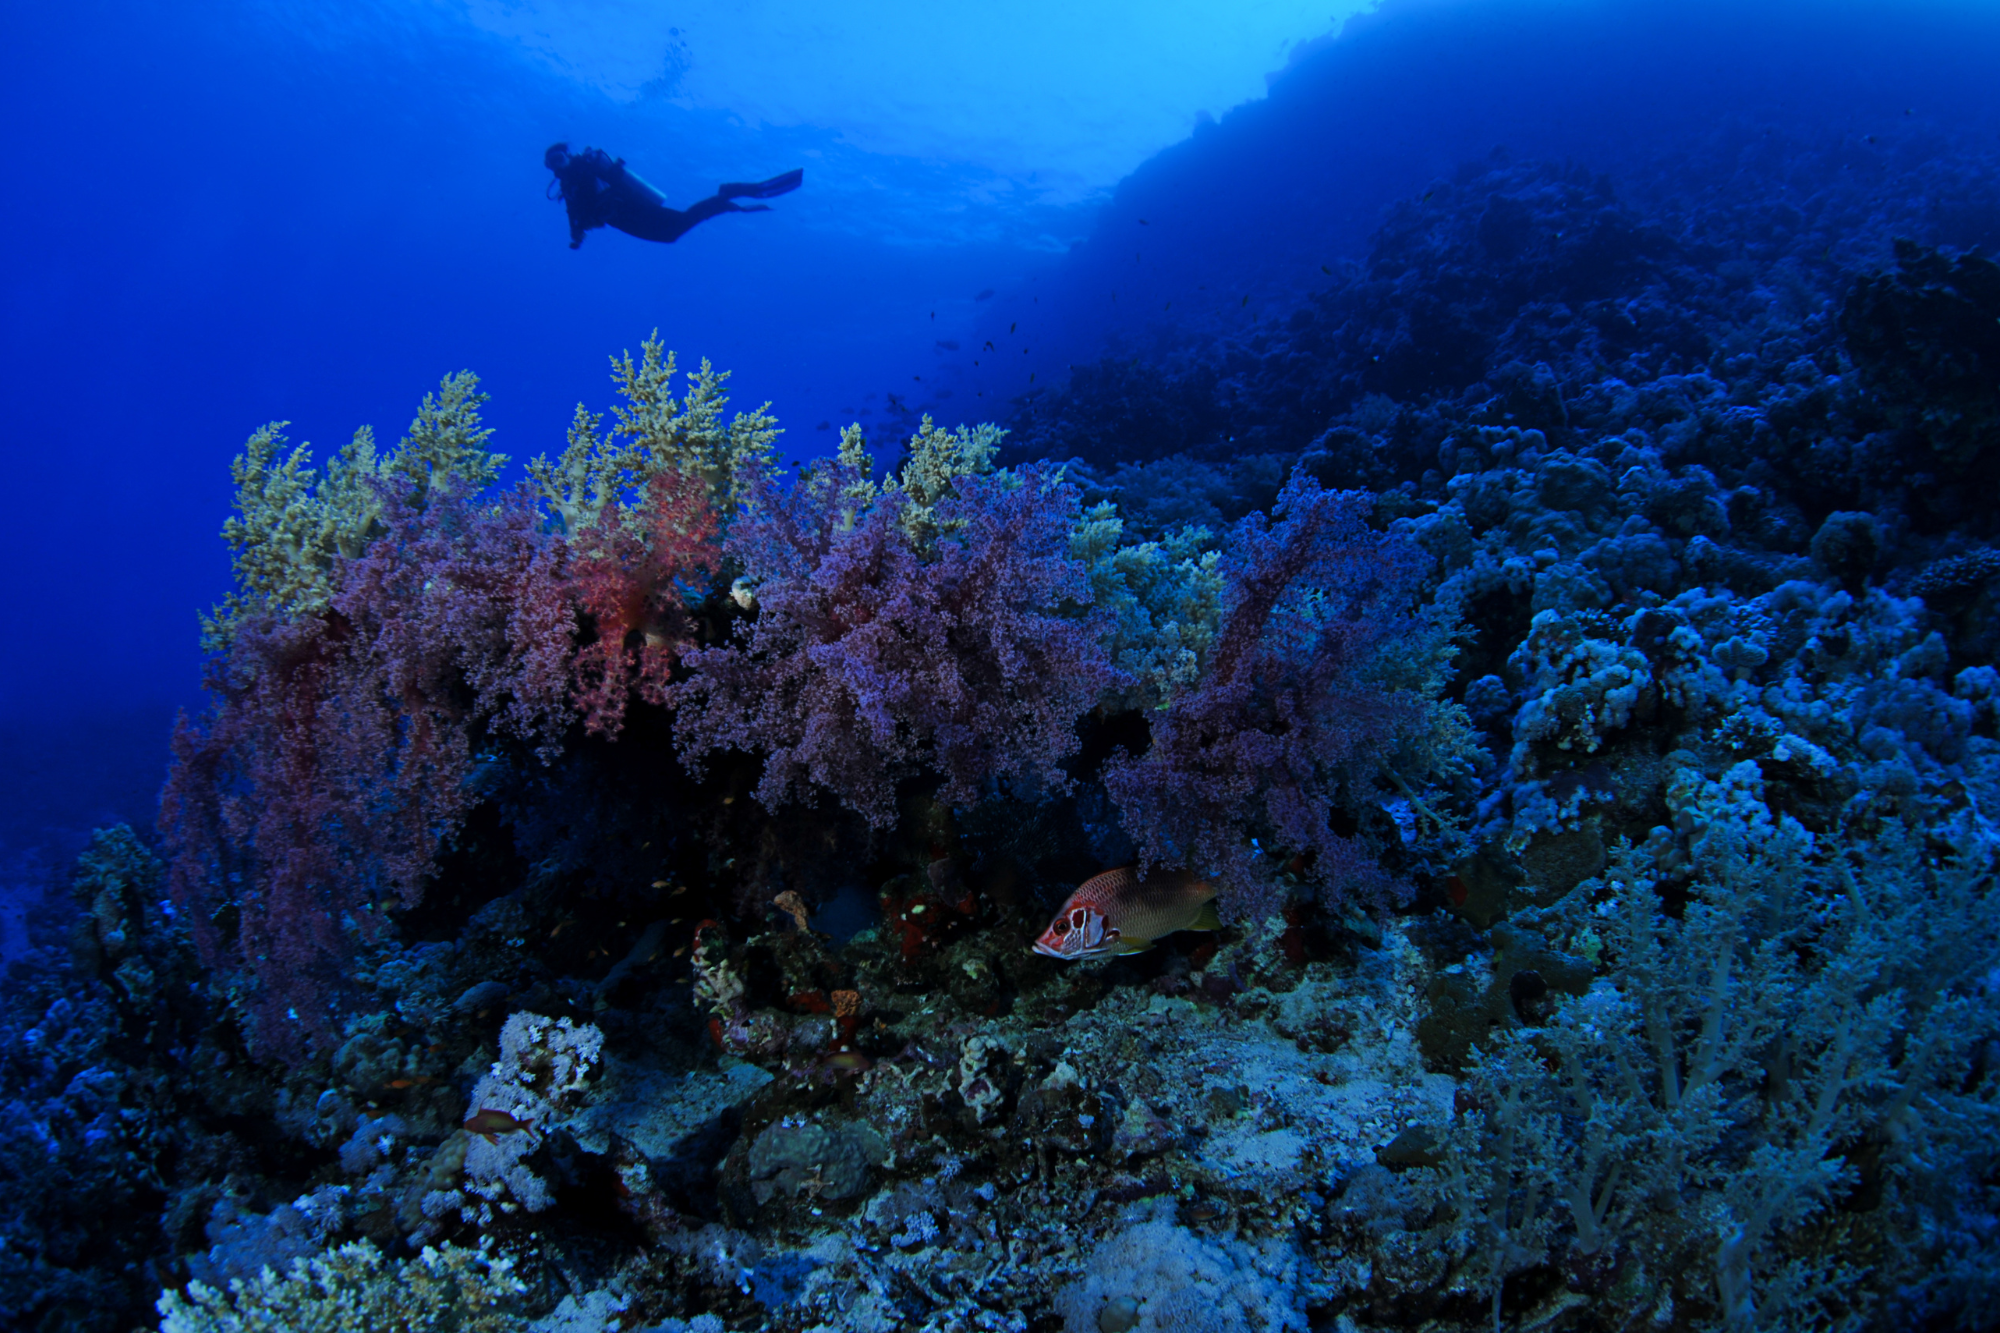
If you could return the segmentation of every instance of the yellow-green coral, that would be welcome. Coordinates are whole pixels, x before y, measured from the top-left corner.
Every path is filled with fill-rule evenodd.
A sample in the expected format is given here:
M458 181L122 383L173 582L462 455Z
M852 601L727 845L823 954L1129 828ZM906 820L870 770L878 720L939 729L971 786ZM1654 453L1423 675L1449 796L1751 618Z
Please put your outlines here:
M161 1333L515 1333L527 1324L511 1307L526 1288L511 1272L511 1260L448 1244L424 1250L417 1258L391 1266L371 1244L358 1241L294 1263L289 1274L280 1278L267 1267L254 1281L233 1280L227 1294L194 1281L184 1296L170 1289L157 1302Z
M1159 709L1193 685L1205 670L1220 621L1223 581L1209 531L1199 525L1177 530L1162 541L1120 546L1124 524L1113 503L1102 502L1085 511L1071 538L1071 554L1086 566L1097 608L1106 618L1105 643L1114 663L1137 681L1123 701L1129 706Z
M959 477L989 473L1000 443L1009 432L989 422L947 430L936 425L928 414L923 415L918 431L909 438L907 457L899 473L893 474L877 486L872 480L873 461L867 450L858 424L843 429L838 456L842 465L856 472L861 479L846 488L857 513L873 504L880 496L899 491L906 499L902 520L905 530L922 545L948 534L941 529L935 515L935 506L949 494L953 482Z
M332 596L332 570L336 558L359 556L380 529L380 480L395 475L417 482L419 498L445 481L475 490L492 482L507 458L483 448L491 432L481 425L478 409L487 399L470 371L446 376L437 395L427 394L407 435L392 454L379 455L371 428L363 426L320 475L312 466L309 442L285 450L284 422L271 422L255 432L232 463L238 515L226 521L222 534L233 550L234 590L203 621L202 647L209 652L226 648L243 616L267 610L300 616L323 610Z
M404 475L418 483L420 493L446 477L474 492L494 482L508 457L485 449L485 442L493 433L482 425L478 410L490 397L478 389L479 378L469 370L445 376L436 395L427 393L396 454L383 461L382 473Z
M671 393L677 360L654 332L644 343L637 363L628 352L611 359L613 377L622 401L612 407L618 423L609 433L602 430L602 418L579 403L570 426L568 447L555 462L540 454L527 465L528 475L571 533L594 524L605 506L615 501L628 506L656 475L668 471L699 475L707 482L715 511L725 525L747 499L753 478L771 464L772 444L780 431L766 404L749 413L737 413L725 427L722 415L730 400L722 390L729 376L703 359L680 400Z

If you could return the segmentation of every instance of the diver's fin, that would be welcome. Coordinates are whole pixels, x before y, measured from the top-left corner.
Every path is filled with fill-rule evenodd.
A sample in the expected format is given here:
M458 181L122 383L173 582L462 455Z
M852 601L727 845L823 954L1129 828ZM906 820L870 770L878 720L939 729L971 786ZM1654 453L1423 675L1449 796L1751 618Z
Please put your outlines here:
M745 197L764 199L786 194L800 187L803 177L803 169L796 169L765 181L754 183L726 183L719 187L717 194L722 197L731 199Z
M1200 931L1216 931L1222 928L1213 899L1202 904L1196 918L1185 929Z

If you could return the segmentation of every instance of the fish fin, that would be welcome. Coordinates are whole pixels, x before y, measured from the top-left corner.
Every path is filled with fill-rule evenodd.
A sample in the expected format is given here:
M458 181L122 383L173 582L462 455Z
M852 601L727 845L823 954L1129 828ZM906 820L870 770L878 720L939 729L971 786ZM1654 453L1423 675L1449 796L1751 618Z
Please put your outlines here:
M1119 955L1135 954L1149 950L1153 947L1153 941L1136 939L1120 939L1115 952Z
M1194 920L1185 929L1199 931L1216 931L1222 928L1214 901L1211 900L1203 903Z

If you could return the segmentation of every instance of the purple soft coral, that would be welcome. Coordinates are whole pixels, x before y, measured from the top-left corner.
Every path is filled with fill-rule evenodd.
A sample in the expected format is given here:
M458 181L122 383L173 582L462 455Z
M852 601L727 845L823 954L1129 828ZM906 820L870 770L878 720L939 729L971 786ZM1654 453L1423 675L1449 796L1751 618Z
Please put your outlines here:
M1379 669L1384 646L1416 628L1410 607L1424 561L1411 544L1370 530L1366 520L1372 498L1366 492L1326 492L1304 472L1295 472L1279 497L1275 526L1254 514L1235 528L1224 567L1228 585L1225 613L1209 671L1199 686L1154 720L1151 747L1140 759L1118 756L1107 768L1106 785L1147 862L1194 866L1219 876L1225 913L1239 919L1271 908L1271 866L1262 864L1254 834L1275 853L1305 855L1321 883L1379 901L1395 891L1360 843L1335 831L1328 820L1337 807L1358 805L1386 752L1423 710L1419 694L1387 685Z
M379 931L382 906L417 903L438 853L469 809L475 728L511 732L551 753L569 719L568 674L573 613L557 545L541 533L532 504L520 493L481 507L435 490L421 509L405 490L387 495L386 534L340 570L330 609L298 620L270 614L245 619L226 657L211 663L209 686L218 704L206 728L181 721L161 814L173 890L206 957L238 957L257 978L258 1044L275 1055L296 1055L306 1034L327 1035L339 1013L345 963L357 942Z
M857 515L853 498L860 478L835 464L786 491L768 485L728 545L756 588L757 616L730 645L689 654L690 679L673 689L681 754L692 765L716 749L733 747L767 756L757 798L772 808L817 788L831 793L878 828L894 821L896 780L927 769L943 778L942 799L969 804L996 780L1019 792L1060 791L1068 781L1058 765L1076 749L1075 722L1121 674L1110 664L1091 622L1064 612L1091 600L1084 569L1067 551L1079 504L1072 488L1037 468L1008 479L960 476L932 516L943 537L927 552L907 529L905 496L894 490Z

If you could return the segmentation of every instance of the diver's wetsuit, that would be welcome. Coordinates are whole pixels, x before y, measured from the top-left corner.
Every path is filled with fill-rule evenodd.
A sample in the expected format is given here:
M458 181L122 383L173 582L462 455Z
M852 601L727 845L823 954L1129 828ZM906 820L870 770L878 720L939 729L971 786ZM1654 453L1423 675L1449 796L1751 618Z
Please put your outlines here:
M713 196L700 200L684 211L668 207L663 195L601 149L588 148L573 155L560 142L545 152L545 165L553 172L569 217L572 249L579 247L586 231L608 225L645 240L672 242L701 221L725 212L769 211L765 205L742 206L734 202L738 197L768 198L790 192L802 184L802 170L795 170L763 182L723 184Z

